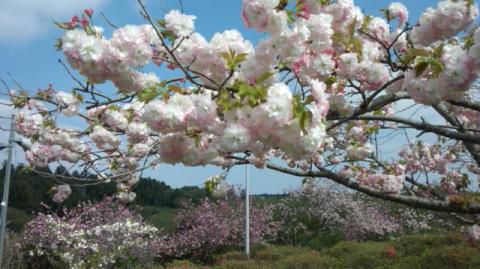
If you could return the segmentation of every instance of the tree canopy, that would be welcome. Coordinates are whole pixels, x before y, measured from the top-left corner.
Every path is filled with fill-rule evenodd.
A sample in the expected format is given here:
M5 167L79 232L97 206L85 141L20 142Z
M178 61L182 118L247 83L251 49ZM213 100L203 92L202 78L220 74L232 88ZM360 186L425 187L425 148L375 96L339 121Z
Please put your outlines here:
M132 189L142 171L163 163L196 166L211 164L228 169L236 165L249 164L301 177L326 178L352 189L380 198L427 209L464 213L480 213L480 202L473 184L480 173L479 104L477 79L480 69L480 30L472 26L478 15L477 4L471 0L441 0L436 7L428 8L418 19L410 20L405 6L397 1L384 8L382 17L367 15L351 0L243 0L241 14L245 26L267 34L255 46L236 30L228 30L214 34L209 41L194 29L195 16L173 10L155 20L140 0L141 13L147 24L116 27L110 37L104 35L101 27L92 23L93 10L88 9L68 21L56 23L66 32L58 39L57 46L68 62L75 87L69 92L49 87L30 94L24 91L10 91L11 101L17 109L15 130L32 142L26 156L32 167L45 167L56 161L68 162L96 176L88 180L67 176L64 181L80 180L84 184L115 181L119 198L129 201L136 198ZM165 79L141 69L148 65L157 65L159 69L172 69L176 75ZM64 117L80 118L85 124L72 129L61 122ZM112 95L100 87L110 81L118 92ZM390 143L398 144L389 155L381 151ZM403 112L412 106L421 109L412 116ZM84 77L79 80L70 68Z

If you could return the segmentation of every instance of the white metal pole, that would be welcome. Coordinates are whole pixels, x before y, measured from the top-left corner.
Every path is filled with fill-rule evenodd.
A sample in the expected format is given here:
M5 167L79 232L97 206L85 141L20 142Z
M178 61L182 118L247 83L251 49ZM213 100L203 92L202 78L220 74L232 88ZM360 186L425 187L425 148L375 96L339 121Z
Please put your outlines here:
M3 254L4 249L5 233L8 203L9 195L9 191L11 172L12 157L14 148L15 138L15 133L14 114L11 118L11 123L9 139L8 150L8 155L5 176L4 180L3 197L2 201L0 205L1 206L0 233L0 269L2 268Z
M245 244L244 255L248 257L250 253L250 234L249 227L250 229L249 212L249 183L248 164L245 164Z

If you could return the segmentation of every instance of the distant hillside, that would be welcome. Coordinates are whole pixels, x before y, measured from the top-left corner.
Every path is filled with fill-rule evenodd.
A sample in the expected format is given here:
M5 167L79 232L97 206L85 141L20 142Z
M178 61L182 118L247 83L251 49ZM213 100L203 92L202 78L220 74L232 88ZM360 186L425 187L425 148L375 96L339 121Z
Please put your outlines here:
M53 186L60 183L59 179L59 175L68 175L64 166L59 166L54 172L44 168L44 172L52 173L52 177L45 177L31 171L21 164L12 168L12 176L10 188L9 208L8 215L10 229L19 230L25 222L29 220L34 213L44 211L43 204L55 209L59 206L51 200L52 195L50 191ZM179 208L183 200L190 200L194 203L198 203L203 198L207 196L206 189L193 186L187 186L180 188L173 188L161 181L150 178L141 178L139 182L134 189L137 195L134 204L141 206L148 206L154 208ZM94 201L99 200L105 196L111 195L115 193L116 189L115 183L114 183L87 186L72 186L72 195L64 202L63 206L68 207L74 206L80 202L89 200ZM3 194L3 183L5 172L5 164L0 171L0 190ZM81 174L75 170L71 176L87 178L92 178L94 175Z

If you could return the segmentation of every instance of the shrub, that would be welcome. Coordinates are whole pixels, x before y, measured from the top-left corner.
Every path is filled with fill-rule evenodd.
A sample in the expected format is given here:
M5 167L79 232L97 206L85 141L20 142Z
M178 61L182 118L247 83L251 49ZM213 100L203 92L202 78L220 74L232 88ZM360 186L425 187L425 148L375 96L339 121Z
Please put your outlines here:
M321 185L307 181L303 188L293 191L285 198L274 205L274 219L280 222L278 237L278 243L297 245L310 245L318 250L332 245L342 239L351 240L384 239L392 235L410 231L416 232L429 229L430 214L421 215L410 209L396 208L394 213L391 208L391 204L382 204L375 200L369 200L364 195L356 194L343 190L333 190ZM321 237L326 234L333 235L325 245L319 243L317 237Z
M15 232L7 231L4 244L4 251L3 255L2 268L7 269L21 269L26 268L26 265L24 259L25 254L22 250L20 245L21 241L21 236Z
M175 260L171 262L167 264L166 263L165 269L208 269L208 267L207 266L203 266L197 265L187 260Z
M212 268L219 269L259 269L272 268L271 262L254 260L226 260L221 264L214 267Z
M303 253L311 251L309 248L305 247L280 246L279 246L272 246L254 253L256 257L262 257L263 259L267 259L267 258L273 261L276 261L288 256L297 256L303 254Z
M164 232L170 232L174 230L175 226L174 220L175 216L176 210L168 207L160 207L146 206L142 206L140 210L141 213L144 218L145 222L154 226Z
M389 244L378 242L364 242L360 243L356 242L341 242L331 248L324 250L320 253L323 255L332 257L338 260L344 267L353 269L358 268L358 269L371 268L382 268L382 266L391 266L397 259L397 258L389 256Z
M460 245L465 247L469 247L464 239L461 235L452 233L446 234L429 234L411 235L400 237L397 241L396 239L395 245L400 255L405 256L411 256L418 255L422 253L427 249L433 248L436 249L441 246L452 245Z
M436 248L427 249L419 258L418 263L418 268L433 269L462 268L467 269L471 269L480 268L480 251L477 249L460 245L451 246L445 245L447 246L439 246Z
M231 247L240 245L243 241L243 203L240 199L232 197L228 202L223 200L215 201L207 199L203 200L201 204L197 206L189 204L177 214L177 226L172 233L158 238L154 242L153 246L156 250L157 256L160 260L165 261L176 259L183 259L188 258L199 261L211 261L213 255ZM250 234L252 243L262 243L266 238L274 236L276 229L272 221L271 216L265 208L252 208L250 213L251 217L250 228Z
M283 269L340 269L344 268L347 269L347 267L343 266L339 261L332 257L322 256L316 251L309 251L298 255L292 256L288 256L276 262L274 268Z
M321 232L317 235L311 238L308 244L309 247L315 250L319 251L323 249L332 247L337 243L342 241L344 237L342 233L333 231L331 232Z
M149 243L158 230L152 226L144 224L140 215L131 211L122 204L115 201L111 198L106 198L97 204L89 203L82 203L70 210L65 210L62 217L55 214L40 214L27 224L23 237L23 248L29 252L29 257L32 263L47 263L49 268L112 268L133 268L138 265L150 263L151 257L149 247Z
M258 269L262 268L289 269L303 268L308 269L312 268L317 269L344 268L341 263L334 258L325 256L321 256L319 252L305 247L281 246L270 246L263 249L253 251L248 259L244 257L242 252L238 251L229 252L222 255L217 259L215 268L227 269L248 268Z
M33 216L29 214L22 210L16 208L10 207L9 206L7 213L7 225L8 229L9 229L16 232L20 232L26 223L31 220Z

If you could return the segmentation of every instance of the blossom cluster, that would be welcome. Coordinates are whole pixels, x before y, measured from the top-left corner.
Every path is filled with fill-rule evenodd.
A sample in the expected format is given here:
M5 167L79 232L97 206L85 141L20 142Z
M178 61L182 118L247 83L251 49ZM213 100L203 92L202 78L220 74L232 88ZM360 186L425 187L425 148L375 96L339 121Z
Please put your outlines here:
M402 208L396 214L386 206L374 202L363 196L359 196L342 190L334 190L309 179L305 181L302 188L290 192L288 197L274 206L274 219L280 221L280 227L277 239L285 243L299 243L290 240L309 240L311 235L320 231L339 232L346 240L363 240L367 238L384 238L390 235L407 232L415 232L431 229L430 225L433 215L422 215L411 209ZM311 223L319 223L313 227Z
M108 197L97 203L84 203L70 210L63 210L63 217L54 213L46 214L40 214L28 223L23 234L22 248L28 252L32 261L45 258L51 262L58 261L69 268L132 268L128 266L151 265L154 260L165 262L173 259L190 258L201 260L210 259L212 254L227 247L241 245L243 236L243 225L242 210L244 205L238 196L230 195L228 201L224 200L215 201L206 199L197 205L187 203L179 212L176 217L176 226L174 230L168 233L160 231L156 228L143 222L142 217L132 209L112 197ZM251 218L250 234L253 242L262 243L275 237L277 229L268 208L256 206L251 209Z
M189 258L199 260L206 260L213 254L227 247L238 246L242 245L244 236L244 223L243 212L244 204L238 196L230 194L227 200L222 200L214 201L206 199L196 206L188 205L176 216L177 228L171 233L157 238L152 244L159 258L163 260ZM250 214L250 234L251 242L258 243L266 243L266 241L275 238L278 229L277 222L272 219L271 209L267 207L254 205L251 209Z
M478 14L477 5L468 0L441 0L435 8L428 8L413 27L408 25L409 12L403 4L396 1L384 9L384 17L366 16L353 0L321 1L305 0L292 7L287 0L242 0L241 16L245 26L267 34L255 46L238 31L232 29L214 34L209 40L194 30L196 17L173 9L155 23L140 25L128 25L114 29L110 37L105 36L101 28L91 23L92 10L85 11L81 21L77 17L58 25L66 30L58 45L71 67L87 79L87 85L70 93L54 89L40 90L33 96L12 93L12 103L19 108L15 128L33 144L25 156L33 166L46 166L53 161L82 162L95 171L109 170L108 174L118 182L119 198L131 201L135 195L129 189L135 182L135 173L147 167L155 167L162 163L196 166L210 164L226 167L236 164L235 158L242 154L258 167L265 167L269 160L279 158L290 166L304 170L339 163L341 157L354 164L337 167L337 172L355 179L359 183L391 193L398 193L403 188L405 173L413 172L414 162L425 157L405 152L406 166L389 161L375 167L366 167L364 163L377 153L369 140L387 125L374 121L366 123L350 120L360 115L389 116L394 113L392 103L407 97L420 104L435 105L444 101L468 101L474 98L470 88L480 72L480 29L470 29L461 40L458 34L471 26ZM59 112L68 117L76 116L86 122L86 127L75 131L57 126ZM476 110L447 107L450 112L458 114L460 123L478 127ZM181 77L161 80L156 74L141 71L150 64L174 70ZM118 95L110 97L97 86L110 81L117 90ZM448 170L447 163L455 160L453 155L436 162L438 169ZM381 102L391 95L397 96L393 101ZM448 175L446 179L459 177Z
M122 204L115 201L111 198L107 198L95 204L89 203L80 204L75 208L63 212L63 216L52 214L40 214L28 223L24 232L22 245L30 254L31 259L46 257L57 260L70 268L108 268L123 260L135 258L144 263L148 263L151 257L147 254L148 243L159 231L154 227L143 223L140 216L127 208Z

